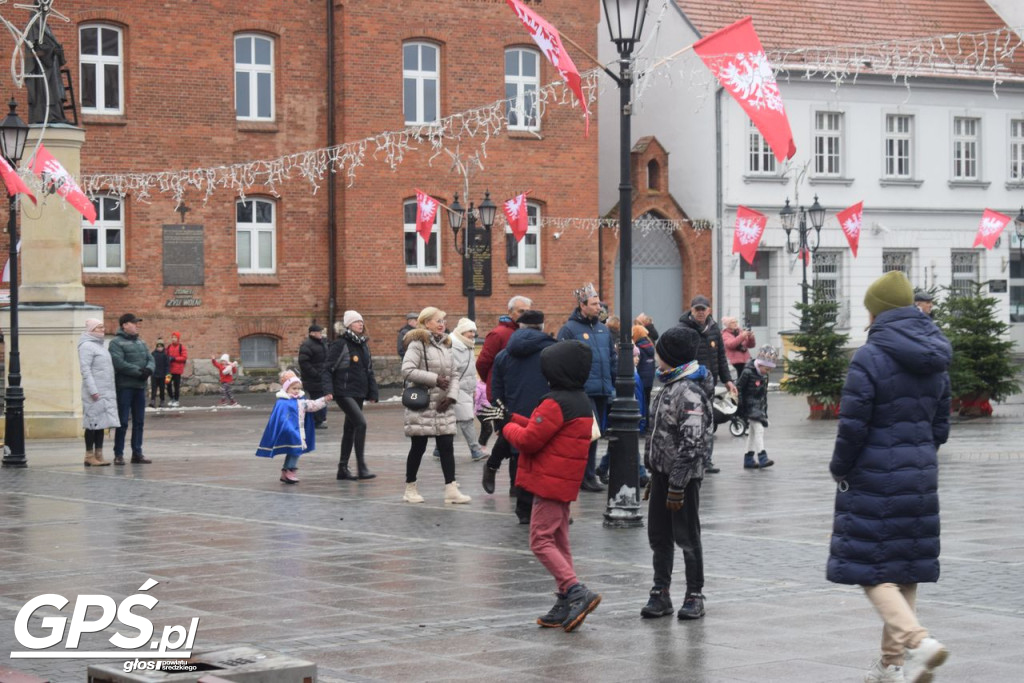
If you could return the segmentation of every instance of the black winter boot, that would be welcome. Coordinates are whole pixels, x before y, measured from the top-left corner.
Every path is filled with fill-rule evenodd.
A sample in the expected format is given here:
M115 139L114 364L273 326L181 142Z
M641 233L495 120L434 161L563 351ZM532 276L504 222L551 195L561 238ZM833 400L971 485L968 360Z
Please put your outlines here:
M371 472L366 466L364 458L357 455L357 462L358 480L367 480L375 478L377 475Z
M482 478L482 488L489 494L493 494L495 489L495 478L497 470L487 465L484 466Z
M743 465L745 469L754 469L758 468L758 464L755 458L755 453L751 451L744 454L744 465Z
M774 461L768 458L766 451L763 450L758 453L758 463L760 468L766 468L772 466L774 463Z
M345 464L339 464L336 479L339 480L357 480L357 476L353 475L349 469L346 462Z

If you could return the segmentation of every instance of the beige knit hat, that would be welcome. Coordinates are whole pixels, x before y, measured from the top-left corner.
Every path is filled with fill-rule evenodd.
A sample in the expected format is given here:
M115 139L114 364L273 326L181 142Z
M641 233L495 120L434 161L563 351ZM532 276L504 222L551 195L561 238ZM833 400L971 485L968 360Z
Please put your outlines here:
M905 275L900 271L891 271L877 279L869 286L865 294L864 305L873 316L877 316L883 312L891 309L905 307L913 305L914 299L913 287Z

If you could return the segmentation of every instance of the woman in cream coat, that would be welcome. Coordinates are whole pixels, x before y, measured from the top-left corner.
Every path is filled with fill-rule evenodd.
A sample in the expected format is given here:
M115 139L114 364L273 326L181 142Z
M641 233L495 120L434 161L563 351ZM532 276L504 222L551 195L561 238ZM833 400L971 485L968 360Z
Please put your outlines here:
M115 375L110 354L104 344L105 328L102 320L88 318L85 322L85 330L80 337L78 344L80 367L82 377L83 427L85 431L85 466L109 466L111 462L103 460L102 451L105 429L120 427L116 396Z

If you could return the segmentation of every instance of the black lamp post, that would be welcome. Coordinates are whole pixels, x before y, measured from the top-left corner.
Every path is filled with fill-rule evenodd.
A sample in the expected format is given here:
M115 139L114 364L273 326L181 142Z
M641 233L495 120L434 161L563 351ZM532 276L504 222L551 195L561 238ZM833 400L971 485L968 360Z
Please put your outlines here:
M1022 264L1021 266L1024 270L1024 207L1021 207L1019 214L1014 220L1014 225L1015 231L1018 241L1018 247L1019 257Z
M497 207L490 198L489 191L485 191L485 200L475 209L472 201L467 212L458 202L458 192L454 196L454 200L448 212L449 222L454 235L454 243L457 253L463 256L463 281L466 281L466 268L470 269L469 278L467 313L468 318L475 321L475 300L476 288L473 270L474 266L473 252L485 241L488 248L491 244L491 229L494 223ZM468 215L468 225L464 231L461 246L458 238L460 230ZM483 229L477 227L478 220Z
M642 526L638 485L639 426L639 406L635 398L632 329L632 192L630 161L633 66L632 52L642 33L648 0L602 0L611 40L615 43L619 58L619 74L606 70L619 86L620 118L619 250L620 272L618 311L621 322L618 349L618 365L615 382L615 394L609 414L609 483L608 500L603 523L606 528L626 528Z
M17 224L17 193L10 196L8 225L10 276L10 321L8 375L5 396L5 425L3 467L26 467L24 427L24 393L21 386L18 309L18 289L19 283L17 245L18 241ZM29 128L16 114L16 101L12 98L9 103L10 111L0 125L0 153L11 167L16 170L24 151Z
M792 208L787 197L784 208L780 211L780 215L786 235L786 249L791 254L800 254L802 264L802 303L806 306L808 302L807 261L807 255L815 253L820 245L820 231L824 222L826 210L819 204L817 194L811 208L799 207L799 221L797 226L797 211ZM792 232L796 226L797 231L796 240L794 243ZM814 231L812 244L811 237L811 227ZM812 226L808 227L808 215Z

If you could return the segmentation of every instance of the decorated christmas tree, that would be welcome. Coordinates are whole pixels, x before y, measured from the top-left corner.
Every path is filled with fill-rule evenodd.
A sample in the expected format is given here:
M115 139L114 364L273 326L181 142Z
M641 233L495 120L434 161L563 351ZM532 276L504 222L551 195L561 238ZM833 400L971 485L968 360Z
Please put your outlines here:
M782 388L788 393L808 396L812 418L830 418L836 415L849 363L844 348L850 336L835 331L840 303L825 298L816 290L809 305L801 303L796 305L800 322L800 331L791 339L799 355L786 361L786 379Z

